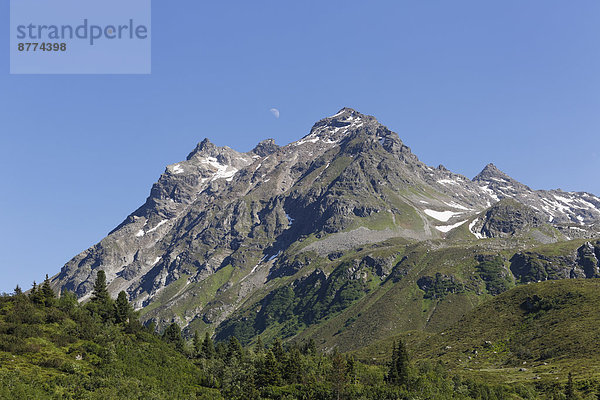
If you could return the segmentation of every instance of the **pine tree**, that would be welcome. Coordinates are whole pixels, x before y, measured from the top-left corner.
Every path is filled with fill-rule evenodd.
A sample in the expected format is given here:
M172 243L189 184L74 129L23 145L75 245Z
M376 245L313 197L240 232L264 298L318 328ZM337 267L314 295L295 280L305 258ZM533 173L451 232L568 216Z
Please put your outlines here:
M44 305L49 306L53 305L56 297L54 292L52 288L51 287L49 278L47 274L46 275L45 279L39 290L41 292L41 296Z
M17 296L21 295L23 293L22 290L19 285L17 285L14 290L14 295Z
M302 360L300 350L295 346L290 349L283 368L283 374L288 383L297 383L301 382L302 378Z
M409 362L408 353L402 340L399 340L398 345L394 344L393 343L392 360L389 365L389 369L386 378L387 382L394 385L404 385L408 383L408 376Z
M114 315L114 305L107 289L106 278L105 272L102 270L98 270L96 280L93 288L92 297L88 306L92 313L100 316L104 322L110 320Z
M271 345L271 349L276 359L280 364L284 364L285 362L286 355L281 341L279 338L276 338L272 346Z
M200 336L197 330L195 332L194 330L193 343L193 353L194 357L198 357L201 353L202 347L202 342L200 338Z
M184 349L184 341L181 335L181 329L177 323L173 323L167 327L164 332L162 337L166 342L174 345L177 350L182 352Z
M230 336L227 351L227 358L229 359L236 358L240 361L243 357L243 349L239 341L235 336Z
M202 343L201 353L201 357L207 359L211 359L215 357L216 353L214 344L208 332L207 333L206 331L204 340Z
M215 351L216 355L219 359L224 360L227 358L227 346L222 342L218 342L215 347Z
M271 350L265 350L264 358L260 357L256 359L258 360L256 367L256 383L258 387L277 386L281 384L281 373L280 366L275 356Z
M127 298L127 294L122 290L118 295L115 305L115 320L117 323L121 323L125 324L129 321L133 313L133 309L129 302Z
M41 288L39 288L35 281L33 281L32 288L29 295L30 300L35 304L39 305L44 304L44 299L41 292Z
M109 293L107 289L106 276L105 272L102 270L98 270L96 280L93 289L91 301L98 303L106 303L111 300Z

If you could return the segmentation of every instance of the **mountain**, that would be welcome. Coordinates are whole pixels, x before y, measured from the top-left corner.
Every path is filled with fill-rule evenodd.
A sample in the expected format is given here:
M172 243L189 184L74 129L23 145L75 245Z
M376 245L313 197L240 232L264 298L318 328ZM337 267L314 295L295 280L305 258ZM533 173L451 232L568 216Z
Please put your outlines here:
M477 305L519 283L539 280L598 276L600 254L592 239L600 236L600 198L588 193L534 190L514 180L490 163L472 180L443 168L427 166L391 131L374 118L346 108L316 123L304 138L281 147L269 138L245 154L204 140L181 162L167 166L145 202L99 243L71 259L52 280L55 289L73 291L81 300L89 299L97 270L105 270L112 295L124 289L145 321L155 321L160 328L177 321L189 334L195 331L215 333L217 340L233 335L248 343L260 335L268 339L280 336L295 340L317 339L322 348L352 349L409 329L437 331L451 325Z

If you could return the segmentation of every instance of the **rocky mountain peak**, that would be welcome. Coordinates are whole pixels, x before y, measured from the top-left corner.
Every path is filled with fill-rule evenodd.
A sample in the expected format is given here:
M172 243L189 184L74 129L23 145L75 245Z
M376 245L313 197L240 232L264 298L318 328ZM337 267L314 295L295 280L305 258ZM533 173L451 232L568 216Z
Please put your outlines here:
M213 156L218 152L217 146L211 142L208 138L204 138L201 142L197 144L196 148L187 156L187 160L191 160L192 158L200 156L200 157Z
M252 152L253 153L262 157L264 157L277 151L280 147L276 144L274 139L270 138L262 141L256 145Z
M503 179L509 181L513 179L499 169L492 163L488 163L484 168L472 181L486 181L498 179Z

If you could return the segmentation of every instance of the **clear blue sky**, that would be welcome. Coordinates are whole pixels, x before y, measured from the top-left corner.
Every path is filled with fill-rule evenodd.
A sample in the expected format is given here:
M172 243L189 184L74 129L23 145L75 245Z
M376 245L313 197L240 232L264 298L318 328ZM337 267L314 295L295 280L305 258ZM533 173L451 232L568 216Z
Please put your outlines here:
M423 161L431 165L442 165L472 178L488 161L534 189L580 190L600 194L598 174L600 143L600 4L597 0L572 2L550 0L454 1L319 1L287 2L247 1L209 2L193 0L153 1L153 55L152 76L9 76L8 1L0 2L0 40L5 49L0 54L0 167L3 172L0 197L0 291L11 291L17 283L28 289L32 280L57 273L68 259L101 239L143 202L166 165L183 159L202 138L246 152L260 140L271 137L283 145L306 134L314 122L346 105L375 116L399 135ZM281 117L276 120L268 109L278 107Z

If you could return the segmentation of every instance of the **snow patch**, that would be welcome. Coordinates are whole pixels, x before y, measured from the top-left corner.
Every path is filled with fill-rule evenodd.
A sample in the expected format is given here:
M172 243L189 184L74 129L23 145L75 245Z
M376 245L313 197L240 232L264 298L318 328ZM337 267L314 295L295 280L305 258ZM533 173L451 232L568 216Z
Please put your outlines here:
M152 264L151 265L153 266L157 264L161 259L163 257L156 257Z
M295 143L296 146L301 145L305 143L315 143L321 139L319 137L309 138L309 137L313 135L310 135L305 138Z
M452 225L440 226L436 226L435 228L440 231L446 233L453 229L454 229L460 226L466 222L468 221L466 220L459 222Z
M141 229L134 235L137 237L141 237L145 235L145 233L143 229Z
M221 178L225 178L228 183L232 181L233 177L238 171L237 169L231 166L219 163L217 159L213 157L207 157L200 162L207 164L216 169L213 176L210 180L211 182ZM206 178L202 180L204 182Z
M429 216L443 222L446 222L453 217L453 216L463 214L459 212L449 211L437 211L429 209L425 209L424 212Z
M150 233L156 231L159 227L168 222L168 220L161 220L155 227L147 231L146 233Z
M491 189L486 185L482 186L479 186L480 189L484 191L487 195L493 199L493 200L497 201L501 200L499 198L492 189Z
M447 184L456 185L460 185L460 183L458 181L450 179L440 179L442 180L437 180L437 184L438 183L445 185Z
M474 227L477 223L479 219L479 218L474 219L469 225L469 231L478 239L484 239L485 237L480 233L473 230Z
M553 196L553 197L558 200L564 203L571 205L574 200L564 197L556 195Z
M177 164L173 166L172 171L175 174L179 174L184 172L184 169L178 164Z

